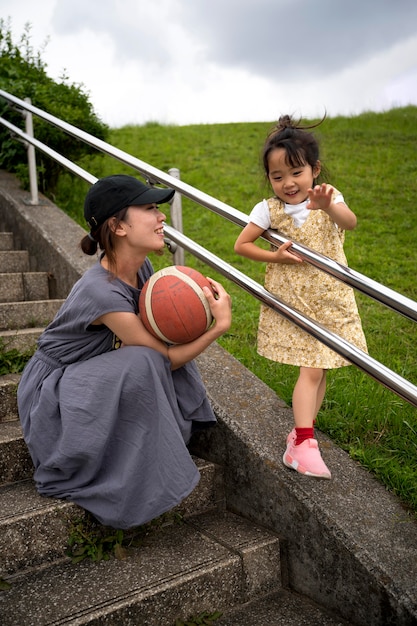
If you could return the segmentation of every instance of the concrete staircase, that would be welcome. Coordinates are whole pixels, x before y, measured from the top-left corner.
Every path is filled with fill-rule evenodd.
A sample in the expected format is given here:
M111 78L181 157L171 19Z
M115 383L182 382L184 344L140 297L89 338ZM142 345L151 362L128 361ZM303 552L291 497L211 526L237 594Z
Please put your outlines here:
M173 626L175 621L208 612L221 611L224 615L216 621L216 626L295 625L306 624L341 625L346 623L302 597L283 588L281 573L281 544L277 534L229 511L225 499L223 469L217 464L196 457L201 476L199 487L173 512L178 514L183 522L175 523L179 516L172 516L146 533L138 547L129 547L124 558L97 562L86 560L75 564L65 555L72 524L84 517L84 512L75 504L38 496L32 480L33 466L23 439L17 413L16 392L20 375L11 374L0 377L0 578L5 590L0 591L0 623L4 626L36 626L66 624L85 624L135 626ZM22 352L33 349L42 329L53 317L63 300L49 298L49 277L47 272L31 272L28 251L14 250L12 232L0 233L0 338L5 351L16 349Z
M63 300L50 299L49 290L49 278L47 272L35 272L30 270L30 262L28 250L14 250L13 233L7 232L0 232L0 326L3 346L6 351L14 349L20 350L31 349L35 344L42 326L52 319Z

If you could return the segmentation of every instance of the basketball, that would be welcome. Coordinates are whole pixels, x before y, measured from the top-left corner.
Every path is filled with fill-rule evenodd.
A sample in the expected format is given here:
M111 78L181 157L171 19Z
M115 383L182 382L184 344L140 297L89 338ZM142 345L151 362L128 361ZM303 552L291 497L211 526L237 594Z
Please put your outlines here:
M212 322L212 317L209 305L202 286L212 287L207 279L199 272L189 267L177 265L164 268L158 271L149 278L142 289L139 299L139 314L146 329L158 339L171 344L183 344L192 341L200 336L208 329Z

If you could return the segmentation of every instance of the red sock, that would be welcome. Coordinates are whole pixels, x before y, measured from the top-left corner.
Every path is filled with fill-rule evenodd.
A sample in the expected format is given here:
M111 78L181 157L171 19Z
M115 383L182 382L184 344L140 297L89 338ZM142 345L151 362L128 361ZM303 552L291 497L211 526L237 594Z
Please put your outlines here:
M313 439L314 437L314 429L313 427L309 428L301 428L295 427L297 437L296 440L295 445L300 445L304 441L307 439Z

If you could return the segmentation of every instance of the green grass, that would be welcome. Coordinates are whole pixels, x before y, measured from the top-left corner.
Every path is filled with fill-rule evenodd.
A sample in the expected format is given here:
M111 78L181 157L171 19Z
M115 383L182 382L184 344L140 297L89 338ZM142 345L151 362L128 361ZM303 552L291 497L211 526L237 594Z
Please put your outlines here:
M330 173L329 182L339 188L358 217L358 228L346 235L345 252L352 268L413 299L417 300L417 212L415 206L417 195L416 157L417 107L406 107L379 114L368 113L355 117L328 118L317 131L322 147L322 160ZM139 127L126 127L112 131L110 143L164 171L178 167L183 181L246 213L263 197L268 195L260 164L260 151L266 134L272 126L272 122L186 126L164 126L154 123ZM353 366L330 372L327 395L318 419L318 427L372 472L410 508L417 513L417 410ZM256 337L259 302L186 253L186 263L220 280L232 294L234 319L231 331L218 342L268 385L289 404L297 372L296 368L267 361L256 354ZM358 293L358 302L371 356L415 384L417 380L416 343L417 333L415 324L372 300ZM233 243L239 231L237 227L200 206L183 199L184 233L259 282L263 282L264 266L237 256L233 251ZM56 202L83 225L82 204L87 185L64 176ZM133 173L131 169L103 155L94 155L81 164L97 176L119 173ZM151 258L156 269L172 263L171 256Z

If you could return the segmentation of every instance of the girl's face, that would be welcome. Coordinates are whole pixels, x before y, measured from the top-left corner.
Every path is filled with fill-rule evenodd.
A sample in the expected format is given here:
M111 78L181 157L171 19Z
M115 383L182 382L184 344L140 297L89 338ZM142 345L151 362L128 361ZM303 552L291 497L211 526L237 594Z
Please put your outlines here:
M268 178L275 194L282 201L292 205L298 204L304 201L308 198L308 189L312 187L314 180L320 173L320 163L318 160L314 169L308 164L297 167L291 167L286 161L286 152L284 148L276 148L271 151L268 157L268 161L269 171Z
M148 205L130 206L123 221L122 222L127 239L132 246L145 252L158 251L164 247L164 238L163 223L166 219L165 214L161 212L156 204L146 204Z

